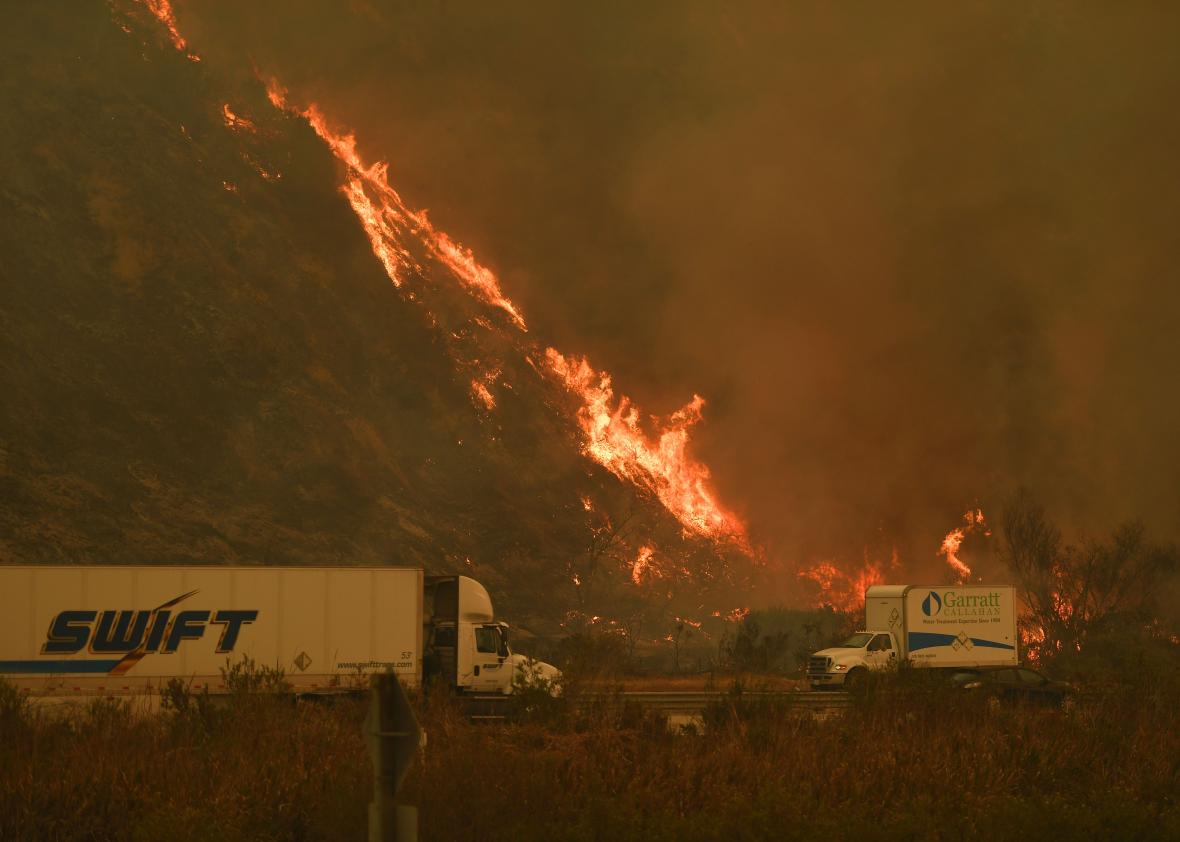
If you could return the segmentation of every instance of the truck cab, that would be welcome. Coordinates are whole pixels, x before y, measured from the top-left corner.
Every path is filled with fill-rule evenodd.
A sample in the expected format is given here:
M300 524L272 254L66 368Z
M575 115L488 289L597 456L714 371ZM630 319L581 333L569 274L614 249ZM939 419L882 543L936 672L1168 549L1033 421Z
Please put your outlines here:
M838 645L814 653L808 660L807 673L812 689L840 688L858 683L868 673L896 668L899 661L899 642L892 631L877 631L865 630L856 632Z
M424 671L426 680L437 676L461 693L506 695L513 692L514 679L519 671L528 669L530 676L553 682L561 674L554 666L540 662L531 662L524 656L513 653L509 646L509 624L495 620L491 599L485 588L477 580L461 576L427 577L425 585L424 639L426 643Z

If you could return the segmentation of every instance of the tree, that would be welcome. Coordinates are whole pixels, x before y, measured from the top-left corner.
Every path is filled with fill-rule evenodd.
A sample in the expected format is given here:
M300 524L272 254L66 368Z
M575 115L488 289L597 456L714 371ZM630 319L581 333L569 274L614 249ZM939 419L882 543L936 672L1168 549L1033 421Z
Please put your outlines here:
M1034 660L1052 658L1061 653L1080 653L1090 638L1123 621L1142 627L1155 618L1160 596L1180 567L1180 554L1175 546L1149 543L1143 524L1135 521L1118 526L1107 541L1086 539L1075 545L1064 543L1060 530L1047 519L1043 508L1021 489L1005 508L1002 523L1004 545L1002 551L1028 612L1023 622L1026 650Z

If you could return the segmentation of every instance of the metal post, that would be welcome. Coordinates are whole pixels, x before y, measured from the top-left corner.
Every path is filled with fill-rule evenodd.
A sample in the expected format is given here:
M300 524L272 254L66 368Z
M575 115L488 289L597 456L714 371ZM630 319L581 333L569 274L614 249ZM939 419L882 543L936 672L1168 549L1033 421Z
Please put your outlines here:
M374 769L374 795L369 810L369 842L417 842L417 811L415 807L396 804L396 795L408 771L420 741L420 728L404 690L392 671L372 676L371 706L363 726Z

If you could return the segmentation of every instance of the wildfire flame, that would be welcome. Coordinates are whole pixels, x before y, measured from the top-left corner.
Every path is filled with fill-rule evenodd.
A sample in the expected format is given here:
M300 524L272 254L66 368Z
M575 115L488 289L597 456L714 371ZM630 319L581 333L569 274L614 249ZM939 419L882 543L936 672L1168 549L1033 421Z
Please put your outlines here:
M637 585L641 585L645 576L650 574L651 570L651 560L655 550L649 546L642 546L631 566L631 575L633 582Z
M944 556L948 564L956 573L959 584L967 581L971 575L971 568L959 558L957 554L966 536L979 529L985 529L985 535L991 534L986 528L985 518L981 508L967 509L964 515L965 525L951 530L944 538L940 547L938 554Z
M143 0L144 4L155 17L165 26L174 47L179 51L185 53L187 58L195 62L200 62L200 56L187 50L187 42L180 34L176 22L174 11L169 0Z
M616 400L610 375L593 369L586 359L566 358L553 348L548 348L545 355L550 369L582 403L577 412L577 419L585 437L584 452L620 478L653 493L680 522L687 532L717 540L727 541L751 555L744 523L720 506L708 487L709 469L688 456L689 428L700 420L704 401L699 395L671 416L652 441L641 428L639 412L625 395Z
M871 564L854 571L844 571L831 562L825 560L799 572L799 577L816 583L820 587L819 603L841 612L855 612L863 603L864 594L868 587L884 583L884 575L879 565Z
M718 504L708 486L709 469L688 456L689 428L700 419L704 400L698 396L671 416L652 441L639 426L639 412L625 396L615 401L610 375L593 370L585 360L569 360L550 347L545 352L550 374L582 401L575 415L585 439L583 450L619 478L655 495L689 534L730 543L745 554L753 556L743 522ZM527 332L526 322L515 304L505 296L494 273L476 260L472 252L432 225L425 211L413 211L389 182L387 163L366 164L359 154L354 134L332 128L318 105L293 106L284 87L274 78L266 83L267 97L277 109L303 117L328 147L347 172L341 190L364 229L372 249L394 286L402 287L410 269L418 268L411 254L409 242L423 243L433 259L449 268L469 294L506 314L518 331ZM186 50L169 0L142 0L148 10L165 26L176 49ZM486 380L472 380L472 396L490 410L496 405ZM242 122L226 104L222 113L228 127L242 128Z
M496 399L491 390L501 372L500 368L495 367L482 372L470 382L473 400L477 401L477 406L481 406L489 412L496 408Z
M885 583L887 572L895 572L899 564L899 557L895 547L891 552L888 568L880 562L871 560L866 549L862 565L853 569L841 569L832 561L822 561L798 572L796 576L819 586L819 593L816 601L817 607L829 606L836 611L847 613L857 612L863 605L865 593L869 587Z
M224 103L222 107L222 112L223 120L227 128L238 130L240 129L253 131L255 127L253 122L247 118L238 116L231 108L228 103Z
M268 99L279 109L297 114L305 119L347 170L346 182L342 190L365 230L373 249L395 286L402 286L402 270L414 264L403 240L412 236L426 244L433 257L448 267L470 292L490 305L504 311L521 331L527 330L526 323L515 305L504 295L494 274L476 261L471 251L454 242L449 236L433 227L425 211L412 211L388 181L388 165L384 161L366 165L356 149L356 138L352 133L333 130L319 107L313 103L303 109L290 105L284 88L273 78L267 85Z
M495 398L485 384L477 379L473 379L471 383L472 395L485 408L489 411L494 410L496 405Z

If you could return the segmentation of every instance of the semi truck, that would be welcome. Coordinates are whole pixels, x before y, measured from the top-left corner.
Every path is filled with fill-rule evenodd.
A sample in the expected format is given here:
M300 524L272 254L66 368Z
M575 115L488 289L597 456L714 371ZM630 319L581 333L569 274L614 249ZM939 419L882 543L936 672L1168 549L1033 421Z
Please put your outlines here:
M554 684L560 673L553 667L511 652L508 625L496 619L487 589L468 576L425 576L423 569L386 567L175 566L0 566L0 675L30 696L113 696L157 692L173 679L181 679L192 691L228 693L225 672L248 658L258 665L282 670L285 681L297 695L338 693L362 686L371 672L391 670L410 689L434 677L463 694L511 694L519 669Z
M892 670L904 665L937 669L1018 665L1015 589L1011 587L876 585L868 588L865 595L865 629L856 632L840 644L811 654L807 663L807 678L813 690L855 687L872 672Z

